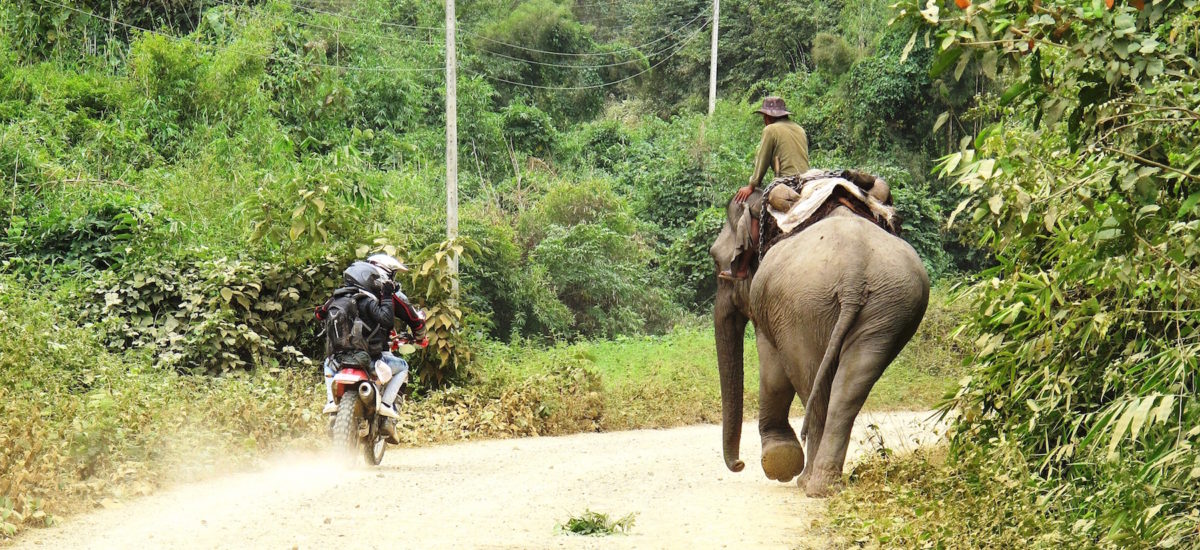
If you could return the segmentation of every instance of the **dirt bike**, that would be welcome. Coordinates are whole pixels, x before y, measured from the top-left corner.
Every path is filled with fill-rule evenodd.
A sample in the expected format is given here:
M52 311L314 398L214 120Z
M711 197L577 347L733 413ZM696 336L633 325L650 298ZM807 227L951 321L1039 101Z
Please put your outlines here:
M330 431L334 447L351 457L361 451L365 462L370 465L380 465L387 447L386 435L382 427L387 418L378 412L383 388L391 378L391 370L378 361L373 361L369 367L350 365L339 368L333 377L333 389L334 399L337 404L337 411L330 416ZM393 332L391 342L392 352L402 352L406 346L426 346L428 341L415 342L411 334Z

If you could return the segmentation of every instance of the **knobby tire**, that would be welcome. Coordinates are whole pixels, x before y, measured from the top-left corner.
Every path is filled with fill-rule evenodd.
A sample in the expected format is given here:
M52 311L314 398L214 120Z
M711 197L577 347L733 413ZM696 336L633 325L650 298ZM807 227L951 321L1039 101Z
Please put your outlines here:
M341 398L335 418L332 432L334 448L339 452L348 456L353 456L359 445L358 430L362 417L361 404L357 393L347 391Z

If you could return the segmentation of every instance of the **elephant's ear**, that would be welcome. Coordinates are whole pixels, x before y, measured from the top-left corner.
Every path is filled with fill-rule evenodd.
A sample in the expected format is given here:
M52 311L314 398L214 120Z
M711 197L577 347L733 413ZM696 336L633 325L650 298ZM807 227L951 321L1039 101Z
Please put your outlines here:
M760 215L766 197L761 188L756 188L747 200L745 204L746 208L748 208L752 216L756 218Z
M744 203L740 203L731 201L727 204L726 215L727 224L736 225L748 209L754 217L758 216L765 198L764 192L760 189L756 188Z
M732 271L732 263L741 248L740 243L732 224L727 221L723 227L716 240L710 249L710 254L717 263L719 271Z

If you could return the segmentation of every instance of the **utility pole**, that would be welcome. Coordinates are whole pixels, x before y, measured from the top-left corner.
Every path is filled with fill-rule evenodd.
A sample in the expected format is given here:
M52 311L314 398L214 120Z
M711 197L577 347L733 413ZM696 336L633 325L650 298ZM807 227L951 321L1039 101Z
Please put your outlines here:
M446 76L446 180L447 206L447 239L453 239L458 236L458 148L457 125L457 71L456 48L456 17L454 0L445 0ZM452 291L455 298L458 298L458 257L451 255L451 263Z
M719 28L719 20L720 0L713 0L712 27L710 66L709 104L708 113L711 117L715 109L717 80L718 40Z

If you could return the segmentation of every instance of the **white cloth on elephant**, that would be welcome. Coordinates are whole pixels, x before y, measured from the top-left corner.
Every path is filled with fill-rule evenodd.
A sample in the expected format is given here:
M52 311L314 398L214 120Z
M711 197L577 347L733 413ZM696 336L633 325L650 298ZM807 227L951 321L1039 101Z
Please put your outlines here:
M786 212L781 212L768 205L767 210L775 219L779 228L785 235L809 219L826 201L835 190L840 187L859 199L864 204L868 206L872 212L881 217L890 224L894 221L895 209L870 196L859 187L846 179L835 177L829 177L809 181L804 184L800 192L800 199Z

